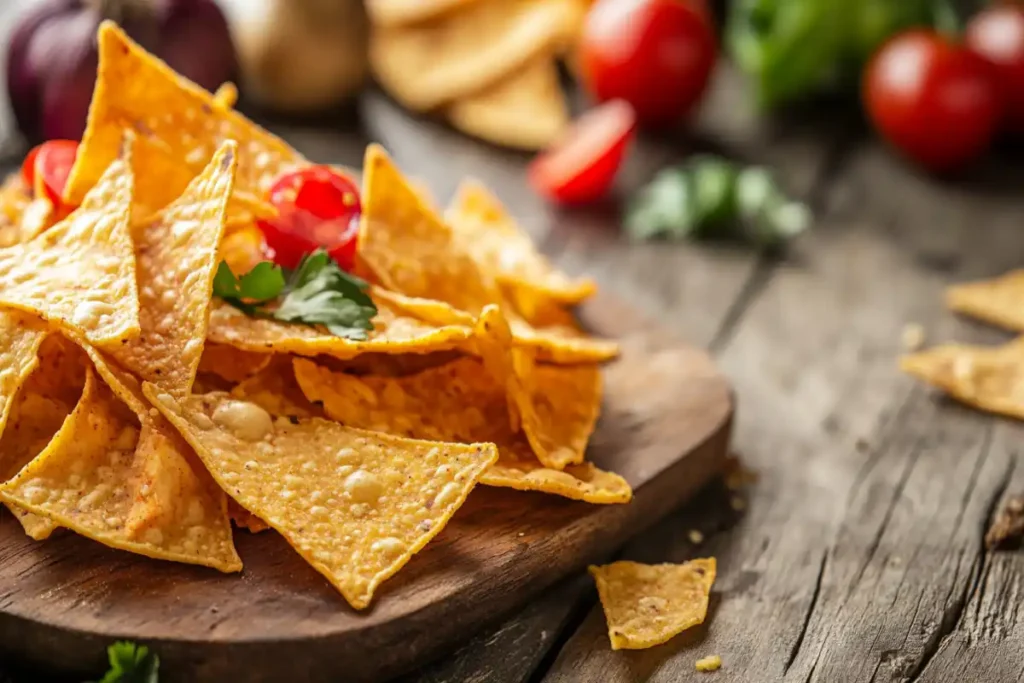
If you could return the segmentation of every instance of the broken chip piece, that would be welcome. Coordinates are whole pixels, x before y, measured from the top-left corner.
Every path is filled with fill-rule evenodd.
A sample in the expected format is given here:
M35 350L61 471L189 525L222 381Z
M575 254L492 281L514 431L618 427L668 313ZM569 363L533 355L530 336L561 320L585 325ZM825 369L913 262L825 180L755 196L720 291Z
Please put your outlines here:
M146 383L144 393L185 436L218 482L240 505L281 533L303 558L328 579L355 609L367 608L377 587L392 575L442 529L473 488L484 470L498 458L493 444L464 445L412 440L358 430L317 418L274 419L259 406L220 394L191 396L180 402Z
M683 564L665 564L649 565L628 561L621 561L603 566L591 566L588 571L594 577L603 611L607 620L609 638L613 649L643 649L664 643L681 632L703 622L707 613L710 591L716 575L716 562L714 558L692 560Z

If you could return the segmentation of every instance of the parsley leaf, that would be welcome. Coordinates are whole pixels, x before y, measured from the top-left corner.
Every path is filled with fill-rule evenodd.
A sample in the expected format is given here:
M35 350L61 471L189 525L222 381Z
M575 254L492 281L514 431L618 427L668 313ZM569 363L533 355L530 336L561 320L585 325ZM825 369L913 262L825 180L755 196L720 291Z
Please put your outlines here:
M123 641L115 643L108 648L108 657L110 669L98 683L158 683L159 658L146 647Z
M221 262L214 280L213 293L250 316L272 318L280 321L324 326L334 335L356 340L366 340L368 331L374 329L371 321L378 309L367 293L368 283L342 270L323 249L306 256L295 270L287 274L271 262L261 262L240 278L236 278L225 263Z

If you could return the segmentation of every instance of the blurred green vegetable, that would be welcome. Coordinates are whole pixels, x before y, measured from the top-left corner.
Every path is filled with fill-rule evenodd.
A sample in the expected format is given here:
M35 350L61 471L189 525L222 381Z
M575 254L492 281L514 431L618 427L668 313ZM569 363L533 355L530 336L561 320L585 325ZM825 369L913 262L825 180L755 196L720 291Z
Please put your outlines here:
M955 29L956 13L951 0L733 0L726 30L726 42L734 60L751 79L758 102L763 108L770 108L825 91L856 92L860 71L876 49L891 36L913 26L928 26L947 31Z
M710 237L734 237L765 247L777 246L806 229L811 221L810 212L803 203L788 200L766 169L755 166L742 168L733 162L717 156L697 156L682 166L663 170L631 199L626 212L625 227L632 240L643 240L659 237L675 239Z

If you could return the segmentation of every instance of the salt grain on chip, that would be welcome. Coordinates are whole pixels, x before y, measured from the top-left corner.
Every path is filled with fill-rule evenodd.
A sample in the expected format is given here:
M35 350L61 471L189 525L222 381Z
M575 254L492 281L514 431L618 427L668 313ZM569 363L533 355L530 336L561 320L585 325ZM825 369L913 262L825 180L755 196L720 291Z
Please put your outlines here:
M612 649L643 649L664 643L684 630L703 623L707 613L710 591L716 575L716 562L714 558L693 560L683 564L647 565L629 561L621 561L603 566L592 566L588 569L595 580L601 604L606 618Z
M241 563L234 548L226 512L226 502L221 491L203 485L187 460L188 451L175 432L158 430L153 423L140 423L131 412L92 371L88 371L82 399L45 450L9 482L0 487L0 498L106 545L158 559L210 566L226 572L240 571Z
M434 536L439 533L498 454L492 444L461 445L411 440L353 429L320 419L274 419L256 404L236 400L225 394L193 395L180 402L146 384L145 394L190 442L221 486L243 507L273 527L358 610L368 606L378 585L395 573Z
M119 140L113 150L122 149L121 157L114 160L84 199L81 206L63 220L31 241L0 249L0 307L21 309L49 320L95 345L106 348L115 347L139 334L139 304L135 278L135 260L129 229L129 219L134 181L131 169L131 138L127 137L122 148Z

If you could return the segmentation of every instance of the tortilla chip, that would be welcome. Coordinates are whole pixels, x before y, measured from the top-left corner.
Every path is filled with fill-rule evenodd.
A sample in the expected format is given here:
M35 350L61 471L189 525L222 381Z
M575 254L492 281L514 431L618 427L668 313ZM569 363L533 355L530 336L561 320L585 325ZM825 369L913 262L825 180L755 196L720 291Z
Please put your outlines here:
M371 295L378 306L383 303L422 321L438 326L459 325L469 327L474 327L476 321L474 316L447 303L435 299L411 297L379 287L373 286L371 290Z
M218 108L225 109L232 109L237 102L238 96L238 90L235 84L230 82L224 82L213 94L213 99Z
M614 359L620 353L618 344L612 341L590 337L578 328L570 312L562 310L550 314L545 325L538 326L530 323L514 312L506 309L504 312L512 329L516 344L533 351L538 362L561 364L602 363Z
M521 230L498 199L478 181L468 180L462 183L445 214L445 218L458 238L483 268L497 274L497 278L512 296L517 309L528 319L533 319L538 309L553 304L576 305L596 292L596 283L590 278L573 279L555 268L535 247L530 237Z
M545 53L524 66L520 71L490 85L482 91L468 95L453 102L447 108L446 117L455 128L470 135L500 146L534 151L546 148L564 136L570 122L569 111L562 91L556 66L552 58Z
M371 33L369 51L371 68L380 84L406 107L415 111L426 111L482 90L521 69L538 55L548 52L572 35L576 15L573 0L505 0L501 2L475 2L463 11L443 15L432 21L411 26L379 28Z
M223 496L199 485L183 455L185 448L176 433L160 431L148 422L140 424L120 400L89 370L81 400L46 449L13 479L0 487L0 497L108 546L155 558L214 567L226 573L241 570L241 563L234 549Z
M238 169L232 203L240 202L242 207L257 203L279 174L305 163L303 157L284 142L231 109L223 106L213 95L178 74L127 37L119 27L109 21L101 24L98 35L99 67L86 130L65 191L65 202L76 205L96 181L100 170L110 163L123 129L133 130L140 136L135 163L148 171L139 177L135 200L152 212L168 204L182 194L193 177L201 172L219 147L229 139L238 143Z
M190 442L221 486L247 510L269 523L316 569L324 575L356 610L368 606L378 585L392 575L441 530L497 455L493 444L458 445L409 440L352 429L318 418L272 420L268 413L252 403L238 401L225 394L192 395L180 403L146 383L144 393Z
M900 367L905 372L944 391L954 398L982 410L1024 419L1024 336L1010 343L997 347L983 347L952 344L933 348L901 358Z
M588 571L594 577L602 607L606 618L612 649L643 649L664 643L684 630L703 623L707 613L710 591L716 575L716 558L694 559L684 564L667 564L647 565L629 561L621 561L603 566L591 566Z
M392 26L418 23L458 9L477 0L367 0L366 7L369 17L374 24L380 26Z
M182 195L165 209L158 220L140 227L135 236L137 279L141 303L141 335L111 350L113 359L144 381L152 382L164 391L179 397L189 394L199 365L207 330L213 280L217 264L217 249L223 233L226 204L231 193L236 164L235 143L227 142L218 151L204 172L191 183Z
M440 301L476 316L487 304L498 302L500 294L495 283L481 272L476 263L456 242L451 229L429 206L425 205L379 145L371 145L367 148L364 166L362 221L357 252L361 264L370 271L370 277L385 288L407 296Z
M954 285L946 289L946 300L948 307L952 310L1013 331L1024 332L1024 269L1011 272L1003 276L993 279Z
M27 311L49 320L101 347L117 346L139 334L139 304L135 278L135 259L128 225L132 198L133 179L129 159L132 140L128 137L120 158L113 161L100 180L84 199L82 205L62 221L31 241L0 250L0 305Z
M224 260L233 273L239 276L246 274L259 263L265 260L265 243L262 231L250 221L248 224L232 227L225 224L225 235L220 245L219 256L220 260Z
M513 430L510 423L505 388L493 379L479 359L464 357L439 367L400 377L356 376L335 372L303 359L295 359L295 376L306 397L313 402L320 402L329 417L346 425L415 438L464 443L485 442L497 444L500 458L481 477L481 484L550 493L591 503L624 503L631 499L632 493L628 483L618 475L601 471L589 463L567 467L564 472L546 468L537 460L525 435Z
M309 356L324 354L344 359L370 352L398 354L411 353L425 353L462 347L472 335L472 328L460 325L436 326L413 317L373 296L379 312L372 320L374 327L366 340L355 340L337 336L319 327L249 316L227 303L215 301L210 315L208 339L213 342L253 352L292 353Z
M270 363L274 354L266 353L259 353L244 351L223 344L205 344L198 368L199 373L208 373L216 375L234 384L242 382L258 373Z
M19 390L38 365L38 353L40 346L47 335L45 328L29 316L14 312L0 311L0 338L4 342L0 350L0 433L4 429L14 400Z
M235 387L230 393L233 398L254 403L275 417L323 417L322 409L308 400L296 381L291 358L280 355L258 373Z

